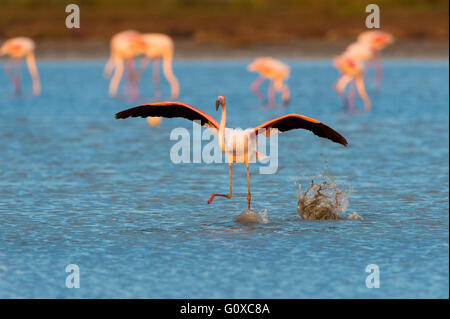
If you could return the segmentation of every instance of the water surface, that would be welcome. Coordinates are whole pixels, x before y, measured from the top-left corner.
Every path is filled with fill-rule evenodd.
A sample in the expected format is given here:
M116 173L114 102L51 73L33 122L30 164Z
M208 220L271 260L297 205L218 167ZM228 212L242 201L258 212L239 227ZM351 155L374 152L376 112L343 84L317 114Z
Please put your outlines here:
M248 128L282 114L294 112L317 118L339 131L351 143L347 149L304 131L293 131L279 135L279 169L275 175L259 175L257 164L251 167L253 209L268 211L268 223L249 227L235 223L234 218L246 208L246 190L245 165L233 165L233 199L218 198L210 205L205 204L211 192L226 192L228 188L228 166L224 164L173 164L168 154L174 143L169 138L172 129L183 126L192 132L192 123L181 119L164 119L160 127L152 130L143 119L114 120L114 112L145 102L152 93L150 72L145 73L141 100L112 99L107 96L108 81L102 78L103 61L38 62L43 88L42 95L36 98L29 96L13 97L11 85L3 73L0 80L0 298L65 298L77 297L124 298L448 298L449 276L448 216L449 202L449 66L447 61L386 61L383 83L379 93L368 85L373 107L371 113L349 114L342 110L340 101L331 88L337 74L329 61L288 61L292 68L290 81L292 100L288 108L267 109L260 105L248 88L256 75L246 72L247 61L185 61L175 62L174 70L181 84L180 100L198 107L218 118L214 102L218 94L226 94L229 126ZM353 187L348 212L356 212L363 217L363 221L304 221L296 213L298 182L307 187L311 179L325 169L325 155L335 180ZM78 264L81 274L80 289L65 288L67 264ZM380 289L368 289L365 284L367 264L377 264L380 269ZM28 75L24 74L26 92L32 90ZM164 83L164 95L170 92Z

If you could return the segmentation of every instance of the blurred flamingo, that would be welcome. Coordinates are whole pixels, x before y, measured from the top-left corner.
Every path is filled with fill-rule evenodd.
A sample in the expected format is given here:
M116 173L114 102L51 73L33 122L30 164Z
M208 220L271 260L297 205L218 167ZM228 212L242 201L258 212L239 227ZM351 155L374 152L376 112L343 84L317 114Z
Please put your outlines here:
M137 98L138 93L136 77L133 69L134 67L133 57L142 54L145 48L145 44L140 33L132 30L128 30L116 34L112 38L110 44L110 57L107 62L104 69L104 76L109 77L112 75L109 88L109 95L115 97L125 68L126 76L124 90L124 94L132 99Z
M172 70L172 64L174 48L173 42L171 38L164 34L154 33L142 34L142 39L145 44L143 52L145 56L136 75L137 83L141 75L149 63L153 61L153 73L154 95L157 99L161 98L160 80L159 73L160 60L162 59L163 73L171 87L171 98L176 99L179 95L179 84ZM147 121L150 126L155 127L159 126L162 120L162 117L148 117Z
M161 97L159 69L160 61L162 58L162 65L163 73L170 85L171 89L171 98L176 99L179 95L179 84L172 70L172 63L174 51L174 47L172 39L168 36L164 34L154 33L142 34L142 39L146 45L143 52L145 56L140 66L139 73L140 75L153 58L153 72L154 94L157 99Z
M252 83L250 88L257 97L264 101L264 96L258 89L261 84L265 79L269 79L268 101L270 105L274 105L275 99L275 91L282 93L282 100L284 104L288 104L290 99L290 92L288 86L283 82L289 78L290 69L289 66L278 60L268 57L264 58L258 58L251 63L248 67L248 71L259 73L259 77Z
M372 56L369 60L369 65L373 65L375 69L375 76L374 85L376 89L380 86L382 77L382 72L381 51L388 45L394 43L394 37L390 34L385 32L377 31L368 31L361 33L358 37L357 42L368 47L372 52Z
M19 95L21 91L20 80L20 72L21 60L25 59L32 81L32 93L36 96L40 94L41 89L39 75L36 64L34 52L35 46L34 41L26 37L17 37L7 40L0 48L0 56L8 54L10 58L4 69L9 76L14 87L15 94ZM11 70L14 64L14 71Z
M364 63L360 60L356 59L355 57L348 54L343 54L343 55L336 57L333 61L334 66L342 73L335 85L335 90L340 96L344 103L346 105L345 94L345 87L350 83L351 85L348 102L347 100L349 110L352 111L354 110L354 88L355 84L360 97L363 101L365 110L369 111L371 108L370 100L365 89L364 80L363 73L364 75Z
M243 130L226 128L226 117L225 98L223 95L219 95L216 100L216 112L222 106L221 119L220 124L216 121L208 114L192 106L178 102L162 102L138 106L115 114L115 119L125 119L129 117L150 117L157 116L169 118L179 117L194 121L198 121L204 126L212 130L218 137L219 147L226 155L229 166L229 194L212 193L208 200L208 205L212 202L215 196L225 197L229 199L232 195L231 172L231 167L232 163L245 163L247 170L247 180L248 192L247 196L248 208L250 210L251 199L249 173L249 162L258 158L264 158L265 156L257 151L257 134L263 134L267 137L276 132L283 132L295 129L305 129L311 131L316 135L346 146L348 141L337 132L323 123L311 118L297 114L288 114L268 121L254 128Z
M334 86L335 90L338 94L343 102L344 106L348 103L349 110L354 110L355 87L352 81L353 75L348 73L348 68L344 65L340 65L342 66L336 68L341 71L341 75L336 82ZM365 62L373 58L373 50L366 45L358 42L354 43L350 44L341 56L342 57L349 57L353 61L358 61L359 66L362 68ZM346 86L351 83L349 94L349 99L347 100L345 96L345 92ZM344 58L340 61L343 62ZM343 71L345 68L347 71Z

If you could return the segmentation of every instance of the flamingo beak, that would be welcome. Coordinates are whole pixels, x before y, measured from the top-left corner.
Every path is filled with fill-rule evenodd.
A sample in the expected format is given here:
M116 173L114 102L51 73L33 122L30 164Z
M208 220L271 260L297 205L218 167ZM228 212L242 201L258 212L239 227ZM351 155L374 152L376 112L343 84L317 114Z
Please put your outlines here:
M216 111L218 111L219 107L220 104L223 108L224 107L225 101L225 97L223 95L219 95L216 100Z

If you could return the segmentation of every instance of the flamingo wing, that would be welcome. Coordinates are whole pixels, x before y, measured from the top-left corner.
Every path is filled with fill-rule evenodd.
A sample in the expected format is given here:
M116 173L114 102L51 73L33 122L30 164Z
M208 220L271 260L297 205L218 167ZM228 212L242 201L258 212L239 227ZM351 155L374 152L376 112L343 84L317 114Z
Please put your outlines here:
M304 129L308 130L312 132L319 137L326 138L334 142L347 146L347 142L345 138L337 132L328 126L318 120L297 114L289 114L270 120L262 124L254 129L255 134L264 133L259 130L265 129L266 137L269 137L271 133L276 131L283 132L288 131L294 129Z
M215 131L219 128L219 124L208 114L190 105L179 102L161 102L159 103L155 103L138 106L120 112L115 115L115 119L125 119L129 117L158 117L175 118L175 117L184 118L193 121L200 121L203 126L210 128Z

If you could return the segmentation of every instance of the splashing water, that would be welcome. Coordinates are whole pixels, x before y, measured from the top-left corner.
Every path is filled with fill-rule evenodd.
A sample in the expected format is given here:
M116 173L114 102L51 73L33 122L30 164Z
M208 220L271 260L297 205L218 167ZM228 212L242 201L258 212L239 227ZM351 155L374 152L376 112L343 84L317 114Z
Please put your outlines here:
M328 164L325 156L325 162L326 166L325 171L318 176L318 179L323 181L316 183L312 179L310 187L303 193L302 193L301 183L299 186L299 191L297 195L298 200L297 209L298 214L304 219L311 220L327 220L362 219L362 217L355 212L344 217L349 205L349 201L348 199L354 188L350 187L346 188L344 183L340 184L336 183L331 173L328 169Z
M268 223L268 213L267 209L262 210L264 211L260 211L256 212L252 210L246 210L236 217L235 221L242 224L246 224L248 225L261 223L264 224Z

